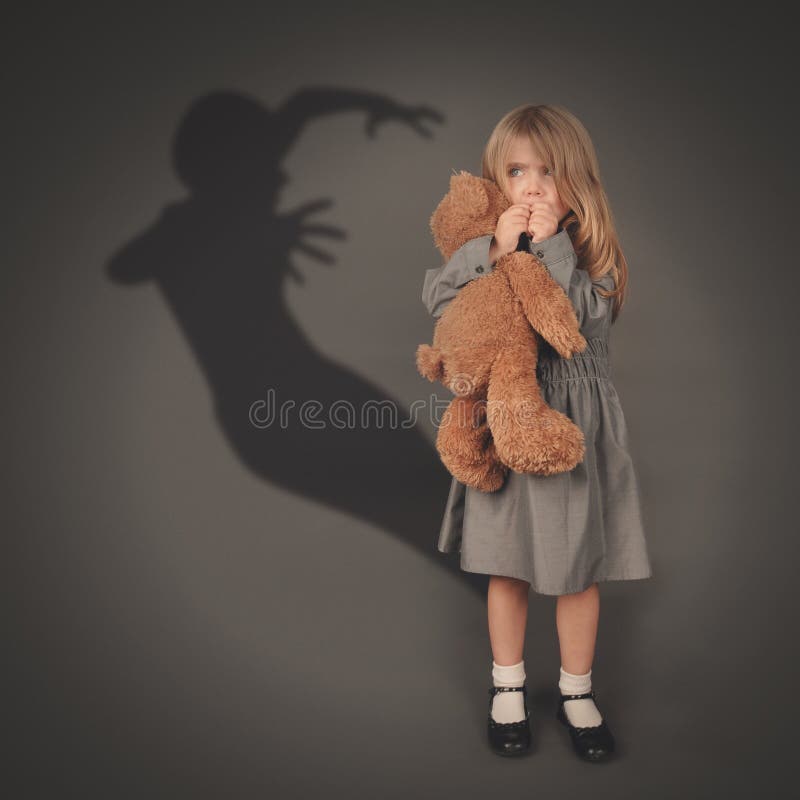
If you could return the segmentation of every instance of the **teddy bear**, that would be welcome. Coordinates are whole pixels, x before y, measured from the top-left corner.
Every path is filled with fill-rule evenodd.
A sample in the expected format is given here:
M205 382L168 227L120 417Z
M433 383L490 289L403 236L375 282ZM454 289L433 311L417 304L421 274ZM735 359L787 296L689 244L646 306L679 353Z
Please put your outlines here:
M433 382L440 381L455 394L442 417L435 444L443 464L457 480L485 493L501 489L509 471L548 475L572 470L585 455L583 431L570 419L544 402L536 375L539 348L537 334L547 341L561 357L569 358L587 348L572 303L544 265L531 253L519 251L500 256L493 270L463 286L434 325L433 345L421 344L416 351L416 366L422 376ZM434 242L446 262L468 240L494 233L499 217L511 205L496 183L463 171L451 176L449 191L437 206L429 222Z

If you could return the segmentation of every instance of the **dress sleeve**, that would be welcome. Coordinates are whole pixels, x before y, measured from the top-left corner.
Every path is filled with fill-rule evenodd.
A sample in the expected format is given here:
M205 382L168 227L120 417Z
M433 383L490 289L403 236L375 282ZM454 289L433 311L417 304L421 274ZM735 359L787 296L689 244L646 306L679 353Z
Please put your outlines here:
M614 290L614 279L609 273L594 282L586 270L577 268L577 257L567 231L563 230L549 238L537 243L530 242L530 252L542 261L555 281L561 286L573 304L582 334L585 338L598 335L611 309L611 300L602 296L597 289Z
M426 271L422 293L422 301L434 319L440 317L446 307L455 297L460 289L472 280L492 271L494 265L489 264L489 249L493 237L491 234L470 240L455 252L446 264Z

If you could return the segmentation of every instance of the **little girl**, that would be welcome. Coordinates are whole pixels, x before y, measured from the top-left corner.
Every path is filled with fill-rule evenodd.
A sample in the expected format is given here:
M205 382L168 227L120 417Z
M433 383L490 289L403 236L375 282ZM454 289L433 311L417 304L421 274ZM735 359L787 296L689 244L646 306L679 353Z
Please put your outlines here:
M426 271L422 301L436 319L464 285L490 271L501 255L523 249L538 257L571 300L588 348L567 360L541 339L536 378L547 404L568 416L585 434L585 457L571 472L546 476L509 472L504 486L496 492L484 493L452 479L437 547L440 552L460 551L460 566L465 571L489 574L488 621L493 660L487 736L492 749L500 755L522 755L531 745L523 653L529 590L556 597L556 618L561 660L557 717L567 728L576 754L593 762L604 761L614 750L614 738L595 701L591 675L599 613L599 581L643 579L652 575L642 523L637 481L629 450L623 410L609 371L608 334L624 303L628 266L619 244L592 141L581 122L563 107L524 105L511 110L496 125L482 153L482 176L497 183L512 205L500 216L494 233L468 241L444 266Z

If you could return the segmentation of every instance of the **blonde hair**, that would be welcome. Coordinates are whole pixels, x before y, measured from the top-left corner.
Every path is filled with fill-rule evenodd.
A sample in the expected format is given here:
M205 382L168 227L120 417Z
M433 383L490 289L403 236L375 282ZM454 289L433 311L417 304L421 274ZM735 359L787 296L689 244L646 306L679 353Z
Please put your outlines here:
M627 263L620 245L608 199L600 181L599 163L588 131L575 116L561 106L525 104L514 108L497 123L486 144L482 157L482 177L494 181L508 197L507 160L512 141L518 136L527 137L538 156L549 168L554 175L555 186L562 201L571 210L560 224L569 235L578 257L578 267L586 270L594 282L610 272L616 288L611 292L600 287L597 292L613 299L612 322L616 320L625 302L628 273Z

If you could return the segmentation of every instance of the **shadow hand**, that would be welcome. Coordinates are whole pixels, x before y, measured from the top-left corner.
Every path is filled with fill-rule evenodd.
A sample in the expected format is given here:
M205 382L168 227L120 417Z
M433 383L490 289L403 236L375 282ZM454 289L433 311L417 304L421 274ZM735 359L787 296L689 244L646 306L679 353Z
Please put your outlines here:
M365 125L365 130L369 138L374 138L377 125L386 121L394 120L405 123L427 139L433 135L421 124L426 118L432 122L444 123L445 117L439 111L427 106L404 106L388 100L384 103L370 109Z

